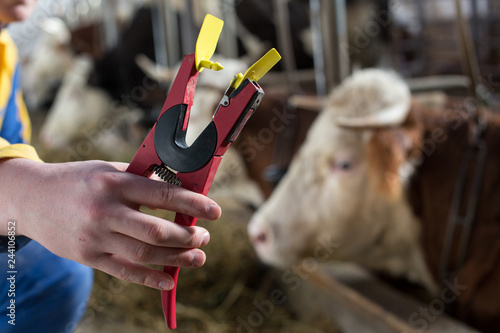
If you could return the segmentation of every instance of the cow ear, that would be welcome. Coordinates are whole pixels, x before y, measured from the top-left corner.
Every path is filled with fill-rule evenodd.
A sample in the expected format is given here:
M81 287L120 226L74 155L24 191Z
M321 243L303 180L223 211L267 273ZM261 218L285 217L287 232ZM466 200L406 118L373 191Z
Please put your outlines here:
M422 137L422 124L419 116L420 114L418 104L412 104L411 109L402 125L375 129L370 139L367 152L369 179L374 186L376 191L385 195L392 200L396 200L401 197L403 190L403 185L409 176L406 172L400 172L409 166L404 163L409 163L410 157L419 154L419 143Z

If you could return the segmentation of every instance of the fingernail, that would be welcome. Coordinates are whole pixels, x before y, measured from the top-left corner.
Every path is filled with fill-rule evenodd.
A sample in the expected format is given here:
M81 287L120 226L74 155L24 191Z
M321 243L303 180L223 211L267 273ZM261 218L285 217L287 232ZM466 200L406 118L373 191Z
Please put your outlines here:
M211 204L207 207L206 211L209 217L213 219L218 219L220 216L220 211L221 211L220 207L216 204Z
M205 232L203 236L202 237L201 242L199 246L200 247L202 247L208 244L209 240L210 240L210 236L209 232Z
M203 255L201 253L197 252L195 252L192 257L191 260L191 265L194 267L198 267L203 265L205 260Z
M160 281L159 286L160 289L163 290L169 290L173 289L174 285L172 281L167 279L165 280Z

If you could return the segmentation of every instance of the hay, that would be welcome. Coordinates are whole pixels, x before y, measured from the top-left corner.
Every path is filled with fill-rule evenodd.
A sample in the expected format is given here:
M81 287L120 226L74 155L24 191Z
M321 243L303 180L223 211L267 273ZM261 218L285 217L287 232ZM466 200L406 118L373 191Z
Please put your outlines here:
M258 311L254 303L265 301L276 282L273 278L273 274L259 262L248 240L246 233L246 224L252 212L230 201L222 201L223 215L219 221L199 221L198 225L207 228L211 234L211 241L204 249L207 255L207 262L203 267L194 269L182 268L179 276L177 296L177 332L235 332L247 332L249 328L254 332L338 332L330 322L304 323L299 321L286 303L281 305L274 304L273 313L261 315L264 320L259 324L260 317L253 312ZM120 333L135 332L168 332L163 317L159 291L118 280L96 270L95 284L87 312L78 333L91 332L107 332L111 329L120 328ZM163 218L172 219L174 215L170 212L145 210L144 211ZM247 325L240 324L245 321Z
M273 276L273 271L261 264L256 256L248 239L246 227L252 213L251 209L232 199L217 199L224 213L219 221L198 221L198 225L207 228L211 234L211 242L203 249L207 255L207 261L203 267L195 269L181 268L177 290L177 333L216 332L265 332L302 332L339 332L330 321L301 322L293 312L287 303L273 305L271 313L263 315L256 307L255 303L263 302L269 299L270 291L281 282ZM164 320L161 304L160 291L120 280L96 270L92 294L85 314L75 333L148 333L169 331ZM71 160L69 152L77 146L70 146L58 152L50 151L39 145L37 141L37 131L43 118L40 114L35 114L33 118L34 132L33 143L42 159L48 162L63 162ZM174 213L165 211L143 209L144 212L170 220L174 220ZM110 160L106 156L96 150L84 158ZM131 151L122 161L130 161L135 151Z

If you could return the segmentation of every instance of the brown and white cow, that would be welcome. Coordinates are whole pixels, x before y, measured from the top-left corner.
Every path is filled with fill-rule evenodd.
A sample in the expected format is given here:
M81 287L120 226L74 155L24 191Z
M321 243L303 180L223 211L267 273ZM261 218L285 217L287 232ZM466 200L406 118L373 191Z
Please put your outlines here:
M492 332L500 326L500 153L494 151L500 147L500 115L483 113L488 125L482 135L489 149L481 190L466 259L456 275L444 279L440 273L443 246L451 203L462 157L474 139L475 127L467 107L440 109L426 109L413 102L406 84L393 73L373 69L359 72L349 78L331 94L325 107L310 129L305 142L294 159L289 170L269 199L255 214L248 227L250 237L259 256L266 263L283 268L289 267L304 258L320 256L321 261L349 261L410 279L423 285L433 292L442 292L450 283L460 288L454 315L487 332ZM471 181L467 181L465 193L469 193ZM451 266L457 262L452 250ZM337 244L325 251L324 244ZM459 214L465 215L462 203Z

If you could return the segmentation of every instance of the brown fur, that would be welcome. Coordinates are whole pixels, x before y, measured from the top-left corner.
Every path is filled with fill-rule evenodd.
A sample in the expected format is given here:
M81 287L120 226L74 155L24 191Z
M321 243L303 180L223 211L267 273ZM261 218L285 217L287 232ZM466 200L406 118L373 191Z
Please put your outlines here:
M488 114L488 127L484 135L489 153L476 216L474 220L472 233L465 264L459 271L457 277L458 284L468 286L457 299L454 312L459 318L486 332L496 332L500 326L500 168L500 154L497 149L500 145L500 114ZM471 128L467 113L461 108L456 106L442 110L423 110L421 119L424 129L424 140L431 140L436 130L443 129L447 139L439 143L435 142L435 149L431 152L430 148L422 154L424 158L421 165L417 168L409 188L409 198L415 213L422 220L423 246L427 264L434 278L443 286L442 277L439 276L443 243L446 231L453 191L458 175L458 170L463 153L470 143ZM467 177L473 176L471 171ZM458 242L458 234L454 239Z
M398 169L410 158L415 169L408 188L408 194L412 208L422 224L422 243L427 265L432 275L442 288L446 287L440 274L442 250L448 222L452 197L462 156L473 140L475 131L472 118L467 112L464 100L455 99L449 100L446 107L438 110L428 109L414 103L406 121L400 126L375 129L368 145L367 154L370 178L376 180L376 190L395 200L402 196L404 184ZM448 311L461 319L485 332L496 332L500 326L500 156L496 150L500 145L500 115L482 110L488 121L484 139L488 146L488 159L477 211L465 264L459 270L457 276L457 284L467 286L454 303L450 305ZM452 268L456 264L457 246L454 246L450 262ZM468 173L467 193L468 193L475 166ZM457 232L453 243L458 244L461 232ZM460 215L465 215L465 203L462 202Z
M287 106L287 99L288 95L284 92L274 89L264 88L266 94L263 99L257 110L248 121L237 140L235 144L244 160L249 173L249 176L257 182L265 197L269 197L275 186L264 176L270 166L285 167L289 164L293 156L300 147L304 140L308 129L317 114L316 112L304 110L293 110ZM293 118L284 118L287 114L295 116ZM272 133L272 137L266 136L261 135ZM264 141L259 139L264 137Z
M413 103L412 108L405 122L400 126L375 129L373 135L368 144L367 156L369 168L370 179L378 179L377 190L391 198L396 199L401 197L403 191L404 181L400 175L400 166L411 156L415 156L419 154L420 142L422 138L422 124L419 117L421 107L417 104ZM384 177L379 177L381 173Z

